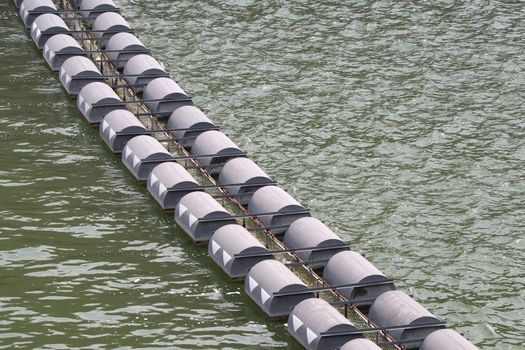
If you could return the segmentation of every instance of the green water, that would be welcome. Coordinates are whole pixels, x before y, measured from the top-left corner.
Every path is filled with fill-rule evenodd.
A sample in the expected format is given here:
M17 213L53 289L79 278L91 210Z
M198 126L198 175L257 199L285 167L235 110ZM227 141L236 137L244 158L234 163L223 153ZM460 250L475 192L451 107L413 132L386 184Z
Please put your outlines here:
M519 350L525 342L525 231L525 112L523 92L525 87L525 3L518 1L383 1L324 2L261 0L215 1L121 0L117 2L142 39L200 107L290 193L388 275L396 279L398 288L407 292L482 349ZM299 349L281 322L270 321L212 261L202 247L194 246L103 144L95 129L90 128L66 95L24 29L10 0L3 0L0 11L0 348L91 349L171 348L176 349Z

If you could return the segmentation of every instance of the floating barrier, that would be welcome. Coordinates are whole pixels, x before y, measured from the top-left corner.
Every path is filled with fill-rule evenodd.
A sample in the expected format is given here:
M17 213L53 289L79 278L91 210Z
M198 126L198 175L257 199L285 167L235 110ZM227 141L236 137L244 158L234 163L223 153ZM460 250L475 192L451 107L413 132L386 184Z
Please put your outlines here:
M170 116L173 111L182 106L189 105L193 105L191 98L180 87L174 80L166 77L161 77L159 78L152 78L144 88L143 95L145 103L153 114L159 118L167 117ZM143 65L141 74L146 74L151 75L157 73L157 68L146 68L146 65ZM128 68L126 64L125 72L137 68L138 64ZM143 81L137 81L134 83L142 84L145 82ZM151 56L144 55L144 59ZM154 65L153 61L149 61L150 64ZM158 64L156 60L154 64Z
M315 269L324 267L329 259L336 254L344 250L348 250L349 248L344 241L340 239L337 235L318 219L311 217L302 217L292 222L284 234L284 243L291 249L298 249L308 247L315 247L319 249L298 252L299 257L305 262L309 262L311 267Z
M271 318L275 318L287 316L297 304L306 299L314 297L314 294L308 291L308 286L286 267L282 262L275 260L263 260L252 267L247 274L244 286L245 291L256 304ZM279 292L287 292L291 294L278 295Z
M64 61L73 56L87 56L87 54L76 40L72 36L65 34L57 34L50 37L45 43L43 53L45 60L53 71L59 71Z
M264 171L251 160L247 158L240 157L229 160L225 163L219 174L218 181L219 184L223 185L231 195L235 196L238 201L243 205L247 205L254 192L265 185L274 185L275 183ZM237 184L239 185L230 186L227 184Z
M354 339L344 344L340 349L341 350L381 350L381 348L369 339ZM444 350L446 349L441 349Z
M180 199L189 193L196 191L202 191L201 186L182 165L172 162L166 162L158 165L152 170L148 178L147 184L147 188L150 193L163 209L168 210L174 210Z
M129 140L123 150L122 155L122 160L124 164L132 174L138 181L146 181L150 173L154 167L161 163L169 161L173 161L173 157L161 143L156 139L147 135L140 135Z
M354 325L338 311L326 301L316 298L311 298L298 303L288 317L288 331L297 341L307 349L318 350L333 350L338 349L350 340L363 337L362 335Z
M230 224L221 227L214 232L209 241L208 248L208 253L227 275L233 279L240 279L244 278L252 267L261 261L274 258L268 253L268 249L245 228L237 224Z
M20 15L23 22L27 28L31 28L33 23L36 18L43 14L57 13L58 10L52 0L23 0L20 4Z
M444 329L445 324L404 293L395 291L394 281L388 278L363 257L355 252L322 222L310 216L310 212L279 186L204 114L150 53L121 14L113 0L61 0L59 10L52 0L14 0L24 25L31 28L31 36L52 70L58 70L61 83L71 97L78 97L77 106L90 125L100 123L99 133L112 152L121 155L123 163L138 181L147 181L147 190L163 209L173 210L176 223L196 242L208 242L209 255L227 275L234 279L245 279L244 290L269 317L288 317L288 330L306 349L378 350L383 345L397 350L408 349L431 350L472 350L476 348L458 333ZM242 214L231 214L216 199L231 200L230 206ZM367 328L358 329L346 317L349 312ZM361 337L374 333L377 344ZM161 142L169 143L178 155L172 154ZM251 233L259 231L257 237L265 237L264 244ZM198 170L196 178L189 172L192 168ZM292 270L302 272L303 282ZM209 185L198 184L197 179L204 179ZM212 197L208 190L221 193ZM69 1L73 1L77 10L70 7ZM344 308L344 315L334 307ZM317 274L324 266L322 278ZM330 297L330 303L319 298ZM285 233L281 240L276 236Z
M379 295L370 308L369 315L370 319L379 327L389 328L389 334L407 349L417 349L421 345L422 341L426 336L435 331L444 327L444 322L431 313L405 293L401 291L389 291Z
M122 109L118 109L107 113L100 125L99 131L102 138L113 153L118 154L122 153L125 146L129 140L139 135L144 135L148 132L143 125L135 116L135 115L127 110Z
M64 61L60 68L59 79L67 93L73 97L77 96L82 88L87 85L94 82L103 82L104 78L94 63L88 58L81 56L73 56Z
M118 70L122 70L131 57L141 54L149 54L149 50L145 46L140 40L140 39L133 34L126 32L115 33L106 43L106 50L109 60Z
M106 83L98 82L94 82L86 85L81 89L77 98L77 106L83 115L90 124L100 123L105 115L112 111L120 109L127 110L126 106L118 95Z
M42 49L48 40L53 36L57 34L61 34L68 33L69 29L65 22L58 15L52 14L44 14L37 17L33 22L31 26L31 36L36 45L40 49Z
M285 191L281 188L276 186L264 186L253 193L253 194L248 204L248 210L251 212L273 212L276 214L260 216L261 221L265 226L280 227L271 230L272 233L277 234L284 233L286 230L286 226L290 224L294 221L302 217L310 216L310 214L304 207Z
M183 196L180 200L175 209L175 222L196 242L207 242L215 231L221 227L230 224L236 224L235 218L210 195L204 192L196 191Z
M461 335L453 330L447 329L442 329L433 332L426 337L421 345L420 350L480 350L471 343Z
M341 294L350 301L352 301L362 306L370 306L378 296L387 291L395 290L395 286L392 280L389 279L380 271L360 254L352 251L343 251L332 256L328 261L323 271L323 277L332 285L368 284L365 286L345 288L339 290Z
M190 150L196 138L202 133L209 130L217 130L218 127L197 107L190 105L182 106L174 110L169 117L167 124L168 129L178 129L181 131L173 131L172 133L178 141L180 140L181 145L187 149Z

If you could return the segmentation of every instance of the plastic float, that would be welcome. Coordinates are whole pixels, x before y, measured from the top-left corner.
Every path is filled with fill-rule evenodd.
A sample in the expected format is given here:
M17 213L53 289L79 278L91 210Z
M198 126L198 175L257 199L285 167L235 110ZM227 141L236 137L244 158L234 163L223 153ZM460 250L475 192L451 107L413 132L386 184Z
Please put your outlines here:
M42 49L48 40L53 36L57 34L66 34L70 31L68 27L62 18L57 15L53 14L44 14L37 17L33 22L31 26L31 36L33 40L39 49Z
M292 222L284 234L284 243L291 249L299 249L309 247L314 249L297 252L301 259L309 263L312 268L316 269L324 267L330 258L339 252L350 249L345 242L341 239L323 223L318 219L311 217L302 217Z
M284 233L290 224L294 221L302 217L310 216L309 210L305 208L289 194L281 188L276 186L264 186L253 193L248 205L248 211L256 213L270 213L257 216L265 226L270 227L271 233L278 234Z
M101 137L113 153L117 154L121 154L128 141L137 136L147 134L147 130L134 114L125 109L118 109L107 113L102 120L99 128Z
M249 202L255 191L264 186L276 184L265 172L250 159L241 157L229 160L224 165L219 174L218 183L224 186L225 189L243 205L247 205ZM227 185L229 184L236 184L234 185Z
M302 281L281 262L276 260L265 260L258 263L251 268L246 277L244 287L245 291L250 297L269 317L274 318L288 316L294 307L302 301L314 297L313 293L308 292L308 286ZM280 293L287 293L281 296Z
M59 75L59 79L67 93L72 97L76 97L85 86L94 82L103 82L104 78L97 67L90 59L83 56L73 56L64 61L60 68Z
M175 222L196 242L207 242L216 230L223 226L236 223L235 218L209 194L204 192L196 191L184 196L180 199L175 209Z
M363 337L356 326L355 326L337 310L327 302L321 299L315 298L311 298L298 303L288 317L288 331L297 341L307 349L318 350L333 350L338 349L350 340Z
M166 162L158 165L153 169L148 177L147 184L147 188L150 193L163 209L168 210L174 210L181 198L190 193L196 191L202 191L201 186L183 166L174 162Z
M349 286L337 289L347 299L362 307L370 306L378 296L385 292L395 290L394 281L388 278L372 264L357 252L349 251L344 251L336 254L329 259L323 271L323 276L331 285L338 286ZM360 284L360 286L352 286L352 285Z
M193 105L192 100L173 79L163 77L158 78L152 78L144 88L143 95L146 104L154 115L159 118L166 118L170 116L173 111L182 106L189 105ZM142 68L138 69L138 64L133 67L141 72L137 74L150 75L154 75L158 68L148 68L144 65ZM138 84L144 83L148 79L142 78L144 80L139 80ZM127 71L131 70L131 66L128 70L127 65L125 69ZM137 80L133 83L137 84Z
M229 224L221 227L214 232L209 241L208 248L208 253L212 258L223 270L231 279L244 279L250 269L255 265L261 261L273 258L266 247L250 233L247 229L240 225L236 224Z
M57 34L50 37L45 43L43 50L43 54L46 61L53 71L59 71L64 61L73 56L83 56L87 57L87 54L78 42L72 36L65 34Z
M126 106L112 88L105 83L101 82L95 82L85 85L79 92L77 99L77 106L83 115L90 124L99 124L105 116L112 111L121 109L123 110L127 110Z
M199 108L191 105L186 105L178 108L173 111L170 116L167 123L168 130L172 133L177 141L184 147L190 151L196 138L203 132L211 130L217 130L218 126L213 123Z

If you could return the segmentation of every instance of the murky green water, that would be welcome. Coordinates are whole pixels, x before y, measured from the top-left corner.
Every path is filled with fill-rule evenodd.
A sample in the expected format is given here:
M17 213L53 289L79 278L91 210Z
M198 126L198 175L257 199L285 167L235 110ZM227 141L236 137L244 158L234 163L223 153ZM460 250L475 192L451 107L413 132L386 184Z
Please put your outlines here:
M525 5L519 1L348 2L270 1L173 1L119 0L119 4L144 41L203 109L275 179L388 275L396 279L398 285L482 349L523 350L525 327L525 120L524 93ZM26 34L10 0L4 0L0 5L0 348L62 348L299 349L280 322L271 321L214 265L203 248L194 246L105 147L94 129L88 127Z

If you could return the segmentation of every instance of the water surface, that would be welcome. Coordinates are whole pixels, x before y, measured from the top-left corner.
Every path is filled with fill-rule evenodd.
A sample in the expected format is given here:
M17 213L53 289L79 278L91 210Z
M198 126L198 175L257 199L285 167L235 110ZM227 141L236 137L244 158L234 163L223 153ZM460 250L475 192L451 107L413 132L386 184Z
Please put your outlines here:
M525 116L524 99L525 34L524 9L522 2L479 1L457 2L355 1L351 3L297 1L173 1L120 0L119 5L144 42L200 106L279 183L384 272L397 280L397 285L482 349L522 350L525 331L524 214ZM241 285L229 281L201 247L194 246L102 143L95 129L90 128L65 93L26 33L10 1L0 5L0 202L0 348L85 349L105 348L242 349L299 349L281 322L270 321L244 294Z

